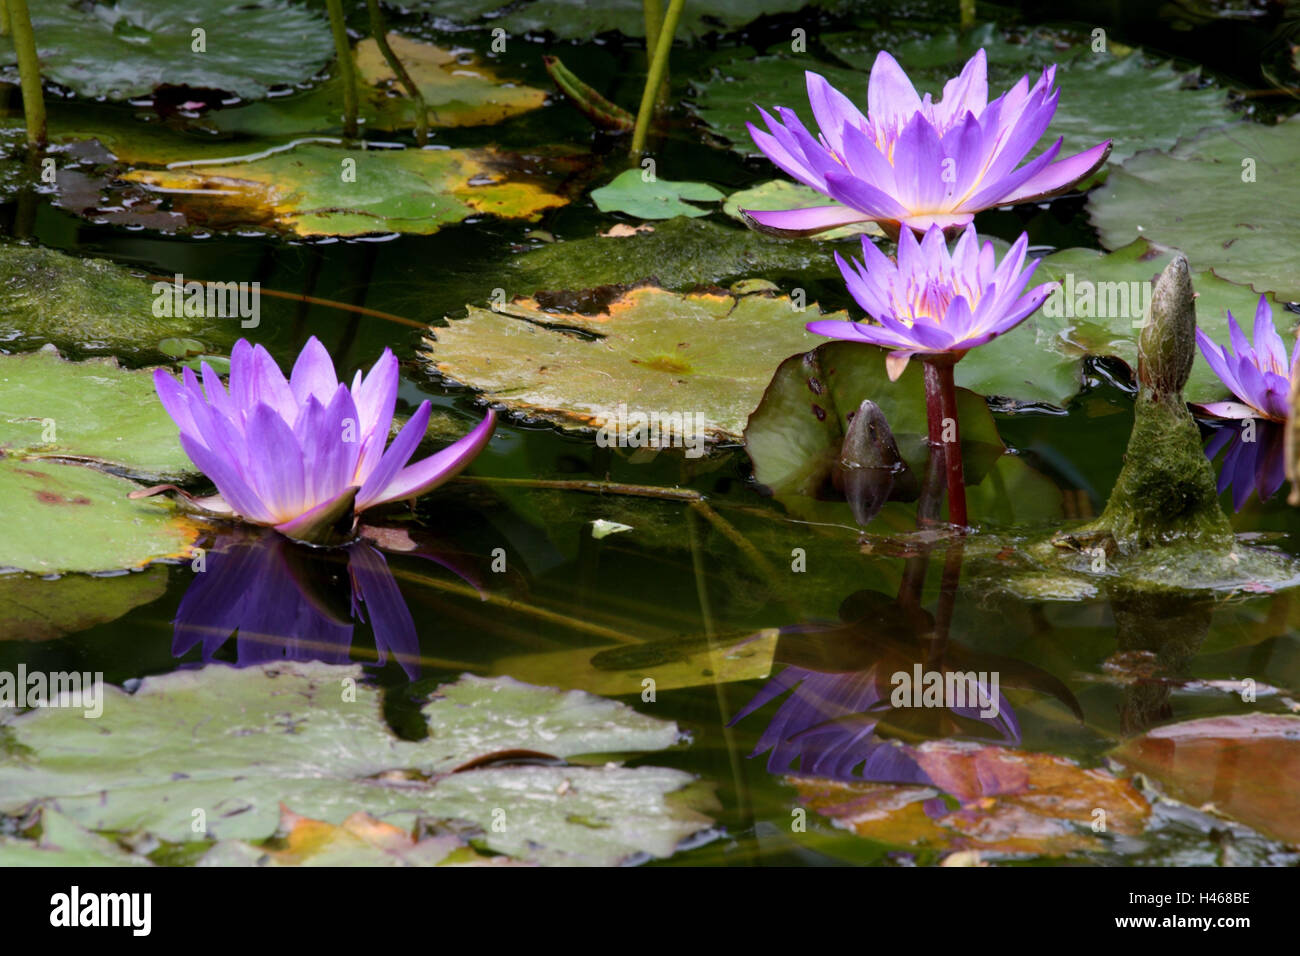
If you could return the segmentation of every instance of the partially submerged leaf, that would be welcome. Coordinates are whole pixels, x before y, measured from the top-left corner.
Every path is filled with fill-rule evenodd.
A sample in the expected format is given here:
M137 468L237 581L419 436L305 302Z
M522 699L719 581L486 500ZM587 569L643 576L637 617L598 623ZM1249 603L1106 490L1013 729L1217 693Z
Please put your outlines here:
M1215 810L1289 844L1300 844L1300 795L1294 783L1300 774L1300 717L1259 713L1203 718L1163 726L1125 743L1113 753L1118 761L1162 782L1175 797L1194 806L1209 804Z
M392 232L428 234L481 213L535 222L544 211L567 202L528 176L520 176L511 169L519 160L490 148L462 149L346 150L307 144L240 163L181 167L164 170L135 169L124 177L160 190L179 190L173 201L191 219L215 228L261 226L303 237L360 235Z
M1227 281L1251 285L1257 292L1273 292L1281 300L1300 300L1300 248L1292 237L1300 215L1300 117L1272 126L1247 122L1185 140L1168 153L1144 152L1125 162L1089 200L1089 214L1107 248L1116 249L1140 237L1160 246L1182 250L1194 270L1210 270Z
M0 640L44 641L75 633L97 625L118 619L133 609L155 601L166 593L169 573L165 567L154 566L137 573L105 576L68 575L52 580L27 573L0 574L0 620L5 621Z
M281 802L312 819L338 825L358 811L403 830L413 828L418 818L468 821L484 833L480 842L493 851L544 864L614 865L652 856L669 856L680 841L710 826L708 818L673 796L693 779L681 771L652 767L503 765L498 763L450 772L485 756L513 750L543 751L556 756L659 750L677 741L677 726L577 691L567 693L524 685L509 678L466 678L442 688L423 709L430 736L417 741L399 739L383 721L381 691L364 682L360 667L294 662L239 669L218 665L146 678L133 695L106 685L102 718L91 722L69 708L43 708L14 717L5 726L19 752L0 756L0 812L13 812L36 800L54 807L82 826L96 830L145 830L169 842L193 840L193 810L203 809L209 837L219 840L264 840L276 833Z
M620 237L614 242L598 237L557 242L515 258L508 265L506 288L529 294L542 289L586 289L615 284L630 284L653 277L665 288L683 291L702 285L724 284L743 277L762 276L768 279L788 278L795 283L840 276L824 246L814 241L775 239L746 230L683 216L656 225L651 233Z
M677 182L646 176L641 169L629 169L621 173L608 184L593 191L591 197L602 212L621 212L644 219L671 219L678 216L697 217L707 214L711 211L685 201L714 202L723 200L725 196L713 186L699 182Z
M1141 831L1151 809L1132 784L1100 769L1088 770L1063 757L999 747L932 741L915 748L915 759L936 787L866 783L847 783L817 778L792 777L787 780L798 790L801 803L858 836L893 845L930 850L975 850L1009 854L1055 856L1102 849L1105 845L1092 831L1098 809L1104 811L1106 831L1132 835ZM940 797L947 792L959 805L954 807Z
M174 480L193 474L193 466L179 444L177 428L157 399L150 371L121 369L113 358L99 358L78 362L65 361L52 347L32 352L0 356L0 453L11 456L72 458L106 465L130 475L155 481Z
M117 0L89 5L70 0L49 0L31 6L31 17L43 74L83 96L123 100L147 95L163 84L225 90L249 100L264 97L269 88L306 81L328 64L334 52L328 23L322 12L288 0L259 0L231 5L227 0L190 0L182 5L169 0ZM14 62L13 42L9 35L0 38L0 56ZM202 34L202 49L196 49L196 29Z
M884 349L861 343L831 342L785 360L776 371L745 429L746 448L754 465L754 477L788 507L801 514L810 499L841 499L831 486L851 419L865 398L875 403L888 421L901 454L915 477L925 474L929 451L922 363L909 362L902 376L893 383L887 378ZM979 396L961 388L957 396L967 482L977 483L1005 449L987 406Z
M785 356L811 347L819 340L804 329L807 316L792 309L789 299L759 295L735 297L720 290L678 294L647 284L639 287L552 294L551 309L539 298L518 300L495 311L471 306L467 318L452 321L425 340L426 358L442 376L483 392L488 400L524 414L568 428L617 429L620 404L624 414L654 416L654 430L662 446L689 447L694 441L737 441L776 364ZM626 428L638 427L631 419L624 419Z
M16 351L49 343L86 352L110 352L116 355L155 352L166 337L203 337L199 349L232 343L239 330L238 319L219 320L196 317L154 315L153 307L157 299L148 280L104 259L82 259L48 248L7 243L0 246L0 337L8 350Z
M5 531L0 538L0 568L13 568L45 575L69 571L88 572L113 571L138 567L155 560L186 556L200 529L187 519L175 515L165 503L154 500L129 500L128 495L139 487L132 482L83 466L54 461L24 460L0 456L0 511L4 516Z

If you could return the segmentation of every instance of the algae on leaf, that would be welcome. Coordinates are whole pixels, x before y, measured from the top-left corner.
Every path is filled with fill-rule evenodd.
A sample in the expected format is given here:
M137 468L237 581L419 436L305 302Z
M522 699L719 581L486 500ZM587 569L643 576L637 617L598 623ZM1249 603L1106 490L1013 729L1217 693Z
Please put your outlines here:
M115 355L157 353L160 341L169 337L200 338L208 349L229 344L238 336L238 319L218 320L180 316L156 316L152 310L156 299L150 279L133 274L127 269L104 259L82 259L45 247L0 243L0 336L9 350L34 348L47 343L84 352L110 352Z

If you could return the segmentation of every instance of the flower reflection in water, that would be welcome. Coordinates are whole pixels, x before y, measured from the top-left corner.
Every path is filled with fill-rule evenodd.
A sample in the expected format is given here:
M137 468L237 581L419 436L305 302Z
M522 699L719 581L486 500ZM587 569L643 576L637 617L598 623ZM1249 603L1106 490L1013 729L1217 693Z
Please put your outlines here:
M866 590L850 596L840 608L840 626L785 628L776 657L787 664L730 722L735 723L786 694L750 757L768 753L767 768L770 773L812 775L847 781L861 780L904 784L937 785L921 766L911 740L964 738L1014 745L1020 744L1020 727L1012 708L998 689L999 684L1041 690L1060 698L1081 718L1079 705L1065 685L1049 674L1015 659L976 653L946 640L960 564L960 548L954 547L947 561L937 618L921 608L917 600L927 558L911 559L898 600ZM925 673L981 675L963 705L897 708L892 701L896 673L915 674L918 668Z
M382 552L364 538L344 548L318 549L298 544L280 535L268 532L260 534L230 533L219 535L205 556L206 569L198 573L180 603L173 625L173 654L179 658L201 644L203 661L210 662L232 634L237 634L237 667L282 660L313 660L338 664L349 662L355 621L369 622L374 635L378 665L383 666L391 652L411 680L418 676L419 643L415 623Z

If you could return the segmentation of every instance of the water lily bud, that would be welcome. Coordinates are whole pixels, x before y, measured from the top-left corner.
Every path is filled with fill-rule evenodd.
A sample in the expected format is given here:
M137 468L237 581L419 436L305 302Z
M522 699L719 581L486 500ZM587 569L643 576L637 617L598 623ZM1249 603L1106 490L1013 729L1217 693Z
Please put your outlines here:
M842 445L840 459L835 469L834 482L843 492L858 523L864 527L873 519L890 497L896 479L906 468L885 415L873 401L863 400L851 421Z
M1140 336L1138 377L1141 383L1160 393L1179 393L1187 383L1195 356L1196 342L1196 319L1192 285L1187 260L1183 255L1177 255L1154 282L1150 317Z

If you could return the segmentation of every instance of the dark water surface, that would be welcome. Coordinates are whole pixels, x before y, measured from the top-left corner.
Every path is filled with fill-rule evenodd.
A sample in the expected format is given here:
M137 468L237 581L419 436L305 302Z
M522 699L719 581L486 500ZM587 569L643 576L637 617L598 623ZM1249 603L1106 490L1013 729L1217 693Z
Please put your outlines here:
M400 731L430 687L466 671L595 690L682 725L691 744L640 759L689 769L717 787L725 836L669 862L718 864L934 861L934 850L904 852L850 835L810 812L806 833L790 832L798 794L766 753L750 756L787 694L731 723L768 682L804 660L799 628L826 628L866 607L870 637L832 668L843 678L836 687L801 685L809 698L860 693L870 667L935 652L935 614L948 619L947 645L972 659L1011 659L1038 683L1002 690L1018 724L1019 747L1102 767L1115 744L1151 727L1201 716L1286 711L1285 699L1300 685L1300 601L1290 595L1223 593L1203 607L1116 609L1104 598L1067 603L1024 602L962 585L941 595L947 544L937 545L913 595L930 618L900 611L908 558L864 545L856 528L799 523L755 489L742 449L726 449L696 462L667 451L648 461L540 426L505 421L466 479L445 487L396 517L435 535L445 563L391 553L386 559L418 627L419 648L388 648L366 622L344 629L220 636L209 631L174 645L173 620L197 577L187 565L171 567L165 595L113 622L46 642L0 640L0 669L101 671L113 683L198 665L204 658L243 663L285 656L365 663L387 691L387 716ZM472 221L427 237L309 243L234 237L182 238L97 226L44 203L36 210L32 239L72 253L106 257L154 274L260 281L264 288L304 293L435 324L491 297L513 252L543 245L526 234L541 227L561 239L589 237L610 222L582 198L536 224ZM1088 368L1091 385L1063 414L1030 408L996 416L1003 439L1049 480L1071 518L1089 517L1102 507L1119 469L1133 415L1125 370L1098 362ZM415 362L420 330L381 319L263 296L261 326L253 334L286 368L310 334L325 342L345 378L390 346L403 362L402 404L428 399L467 425L483 412L462 389L444 387ZM1269 36L1249 21L1223 21L1178 32L1151 14L1157 4L1046 4L1025 8L1026 19L1107 25L1117 39L1203 62L1240 87L1260 88L1257 59ZM1094 859L1150 863L1284 860L1278 844L1217 828L1208 815L1155 822L1143 837L1110 840ZM680 110L669 138L656 153L661 177L712 181L728 191L773 177L771 168L704 145ZM555 105L497 128L436 131L442 145L566 143L610 151L609 170L622 161L617 147L596 138L573 109ZM771 660L758 655L755 674L731 680L696 672L687 687L662 680L653 703L641 699L640 677L772 628L786 628ZM273 606L307 603L349 619L347 573L337 558L305 556L307 596L265 568L242 579L237 592ZM981 231L1010 239L1027 227L1038 250L1098 244L1076 196L1047 206L981 215ZM561 51L568 66L618 101L636 103L645 54L631 45L588 43ZM710 513L682 502L538 488L480 479L599 480L692 489L708 497ZM779 18L725 43L673 52L674 82L680 90L709 64L789 34ZM1233 521L1238 532L1264 533L1270 544L1300 555L1298 514L1277 499L1251 503ZM951 723L880 729L912 744L936 735L1004 741L991 723L951 716ZM497 59L505 73L548 89L537 44L518 42ZM1279 691L1251 705L1213 682L1245 678ZM1237 777L1259 769L1224 765L1216 801L1229 803ZM848 296L829 284L816 290L823 308L849 306ZM595 540L590 522L601 517L634 529ZM795 548L806 551L807 570L790 569ZM901 518L874 533L907 529ZM1045 690L1054 678L1066 693Z

